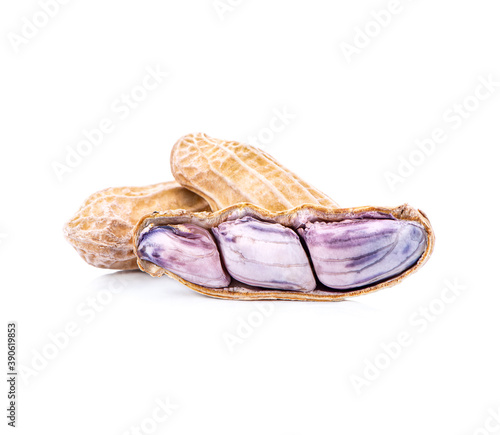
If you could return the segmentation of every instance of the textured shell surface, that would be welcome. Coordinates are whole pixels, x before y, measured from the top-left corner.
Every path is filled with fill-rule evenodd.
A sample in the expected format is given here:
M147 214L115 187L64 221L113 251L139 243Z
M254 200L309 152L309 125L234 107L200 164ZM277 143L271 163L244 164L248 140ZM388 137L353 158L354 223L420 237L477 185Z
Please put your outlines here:
M141 217L156 210L184 209L195 212L210 210L208 203L202 198L172 181L139 187L117 187L105 189L95 193L88 197L78 211L65 225L63 230L65 237L85 261L92 266L110 269L137 269L137 259L133 251L133 229Z
M216 233L221 226L258 222L259 226L266 223L276 224L303 235L306 246L308 235L312 239L318 235L313 232L325 228L326 239L322 238L318 244L322 258L339 264L341 274L347 270L354 278L340 286L336 283L331 287L321 282L321 274L312 291L305 286L299 289L272 288L268 286L252 285L251 279L259 276L260 270L251 271L249 283L233 278L227 287L215 288L199 285L184 279L178 275L143 258L138 259L139 267L153 276L169 275L198 292L218 298L251 300L274 299L315 301L331 301L364 294L395 285L421 267L428 259L434 247L434 236L431 225L424 213L405 204L396 208L377 207L335 208L316 205L302 205L289 210L272 212L252 204L242 203L214 212L193 213L185 211L173 211L151 214L142 218L135 229L134 246L137 254L137 245L144 231L149 228L165 225L192 224ZM267 262L273 264L279 251L272 247L266 246L265 250L249 251L242 257L252 259L252 255L260 255L260 259L268 257ZM375 269L353 273L364 260L367 265L376 265L377 270L375 278L371 272ZM339 252L337 244L347 242L348 251L343 254ZM362 244L354 240L358 235L367 238ZM270 240L274 237L274 232L265 231ZM235 231L230 236L237 237L239 232ZM225 261L223 249L221 261ZM405 242L399 244L399 238ZM314 252L311 257L314 264ZM232 267L227 267L230 274ZM282 266L280 259L278 266Z
M179 184L207 199L213 212L237 203L248 202L271 211L285 210L304 204L313 204L331 207L339 207L334 201L276 161L272 156L257 148L243 143L212 138L202 133L185 135L173 146L170 160L172 173Z

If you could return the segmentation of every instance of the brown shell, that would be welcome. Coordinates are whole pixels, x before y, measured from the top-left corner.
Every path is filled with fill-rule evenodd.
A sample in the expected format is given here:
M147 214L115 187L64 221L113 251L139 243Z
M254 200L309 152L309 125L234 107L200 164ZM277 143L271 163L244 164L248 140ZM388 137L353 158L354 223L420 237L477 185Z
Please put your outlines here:
M150 262L138 259L139 268L153 276L158 277L166 274L194 290L205 295L225 299L256 300L283 300L328 301L341 300L345 298L369 293L392 286L398 283L421 267L428 259L434 247L434 234L429 221L424 213L406 204L395 208L375 207L371 206L341 209L314 205L302 205L290 210L271 212L260 207L247 203L241 203L213 213L194 213L178 210L151 214L143 217L137 225L134 234L134 252L136 253L139 236L143 229L150 225L164 225L186 223L192 223L207 229L214 227L225 221L237 219L246 216L251 216L264 221L275 222L294 229L300 228L305 222L322 221L338 221L346 219L351 219L362 214L377 216L377 214L390 215L397 219L419 222L424 228L428 237L426 249L416 264L400 275L367 287L341 292L327 289L321 285L313 291L307 293L294 291L269 289L263 290L247 285L235 280L226 288L207 288L191 283L168 271Z
M156 210L183 209L195 212L210 210L208 204L203 198L171 181L140 187L118 187L105 189L91 195L83 204L78 211L64 227L64 235L68 241L88 264L97 267L111 269L137 269L137 259L133 251L133 229L142 216Z
M332 199L309 184L280 164L271 156L258 148L234 141L225 141L212 138L202 133L185 135L173 147L170 159L172 173L179 184L205 198L213 211L243 202L251 203L271 211L285 210L304 204L314 204L333 208L338 206Z

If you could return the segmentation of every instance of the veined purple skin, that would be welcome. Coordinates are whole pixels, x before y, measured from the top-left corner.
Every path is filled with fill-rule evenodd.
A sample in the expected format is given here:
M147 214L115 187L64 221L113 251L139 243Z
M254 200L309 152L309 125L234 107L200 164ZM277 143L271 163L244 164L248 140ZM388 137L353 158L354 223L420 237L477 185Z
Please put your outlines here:
M142 260L146 260L174 273L188 281L200 285L213 288L220 288L228 286L231 280L230 276L223 269L217 247L212 235L208 230L192 224L184 224L182 225L160 226L144 232L141 236L138 249L138 255Z
M211 229L218 243L225 266L232 277L244 283L261 288L270 288L286 290L311 291L316 288L316 282L306 253L297 234L291 229L276 223L271 223L260 221L251 217L246 217L232 221L227 221Z
M338 222L323 222L307 223L304 229L299 229L299 233L305 241L307 246L318 278L324 285L334 289L350 289L367 285L398 275L406 270L416 263L427 247L427 238L423 226L416 222L401 220L377 219L361 219Z

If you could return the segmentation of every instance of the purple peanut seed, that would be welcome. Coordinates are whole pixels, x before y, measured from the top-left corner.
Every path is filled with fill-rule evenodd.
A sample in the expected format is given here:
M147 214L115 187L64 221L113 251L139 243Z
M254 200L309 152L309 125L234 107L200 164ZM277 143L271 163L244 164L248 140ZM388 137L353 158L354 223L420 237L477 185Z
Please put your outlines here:
M285 290L310 291L316 289L316 282L306 253L297 234L291 229L275 223L262 222L249 216L232 221L227 221L212 229L214 235L217 240L225 266L232 277L244 283L261 288L272 288Z
M426 249L427 239L423 226L416 222L400 220L374 219L362 219L337 222L323 222L307 223L304 229L299 229L299 233L306 242L315 271L320 282L331 288L345 290L360 287L384 280L402 273L416 263Z
M149 261L195 284L213 288L219 288L228 286L231 280L230 276L225 271L222 266L218 250L212 235L209 231L192 224L170 226L160 226L144 232L139 239L138 255L140 259Z

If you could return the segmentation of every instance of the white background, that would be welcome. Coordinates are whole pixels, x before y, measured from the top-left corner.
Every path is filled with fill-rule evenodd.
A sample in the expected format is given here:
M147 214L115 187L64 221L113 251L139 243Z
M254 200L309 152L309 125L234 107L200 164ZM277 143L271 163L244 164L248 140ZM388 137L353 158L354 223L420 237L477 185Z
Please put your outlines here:
M388 1L221 1L217 11L212 1L69 1L21 44L13 43L35 18L44 22L36 0L3 3L0 15L1 191L0 234L2 341L6 340L8 320L18 322L19 363L29 374L19 378L18 434L112 434L135 433L344 434L486 434L499 429L489 416L500 408L498 244L498 165L500 90L498 83L478 101L474 95L482 80L500 81L498 1L403 1L382 30L373 20ZM346 207L367 205L396 206L406 202L427 212L436 233L436 249L426 266L397 287L340 303L248 302L216 300L198 294L168 278L155 279L140 273L113 273L86 265L62 236L62 227L89 194L109 186L142 185L173 179L169 167L170 148L181 135L200 131L222 139L246 141L260 134L268 153ZM83 130L92 130L108 117L116 128L59 179L54 169L83 138ZM116 100L142 83L150 67L170 74L126 116L117 112ZM437 127L447 138L424 156L414 141L429 138ZM394 187L387 180L411 154L417 163ZM167 398L175 407L165 422L152 421L158 401ZM269 132L275 110L294 115L280 131ZM388 357L384 348L406 331L410 343ZM459 285L462 293L452 302L441 300L448 283ZM67 324L76 325L79 334L66 340L61 338ZM242 338L242 322L261 321ZM437 314L427 321L418 310L430 308ZM357 52L347 57L342 49L357 42ZM382 366L367 376L363 373L373 363ZM469 110L456 118L464 99ZM357 389L352 380L363 378L366 384ZM241 339L233 347L227 344L228 337ZM50 336L63 343L55 349ZM367 42L359 32L372 32Z

